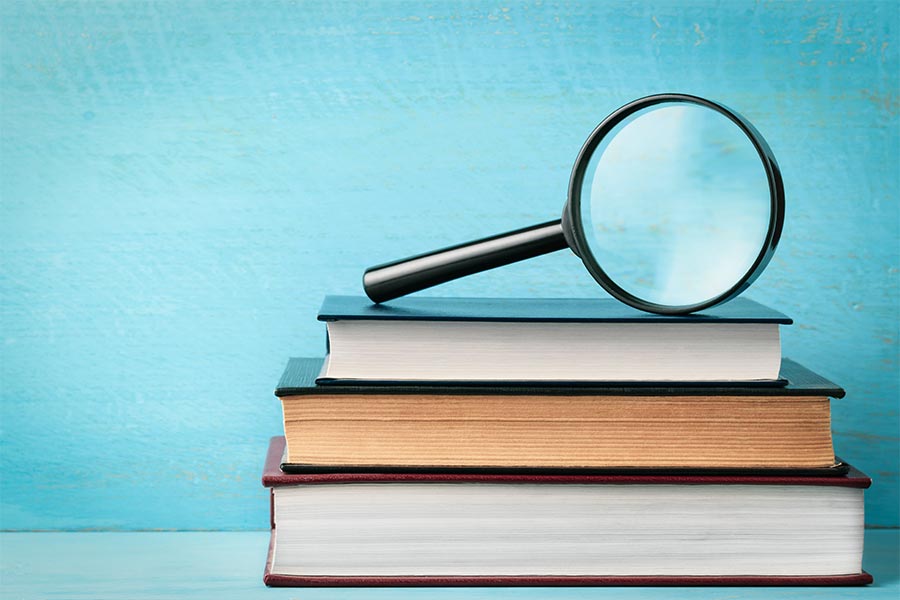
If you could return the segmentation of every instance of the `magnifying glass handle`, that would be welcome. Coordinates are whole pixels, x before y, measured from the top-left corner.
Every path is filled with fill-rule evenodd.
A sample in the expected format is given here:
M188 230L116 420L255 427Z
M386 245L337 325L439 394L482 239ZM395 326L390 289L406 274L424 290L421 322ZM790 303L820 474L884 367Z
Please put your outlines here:
M363 278L363 286L366 293L373 302L379 303L440 284L461 277L563 249L568 247L560 219L541 224L380 265L366 269Z

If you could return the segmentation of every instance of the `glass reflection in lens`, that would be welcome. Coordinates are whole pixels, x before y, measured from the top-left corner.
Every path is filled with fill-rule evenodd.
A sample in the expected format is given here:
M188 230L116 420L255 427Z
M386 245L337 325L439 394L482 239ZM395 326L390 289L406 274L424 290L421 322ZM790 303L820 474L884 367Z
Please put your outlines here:
M587 244L597 263L610 279L630 294L651 303L683 307L703 302L728 291L748 272L764 244L770 218L769 184L763 164L751 141L736 124L717 111L697 105L674 103L655 106L635 113L614 128L595 151L589 163L581 189L581 214Z

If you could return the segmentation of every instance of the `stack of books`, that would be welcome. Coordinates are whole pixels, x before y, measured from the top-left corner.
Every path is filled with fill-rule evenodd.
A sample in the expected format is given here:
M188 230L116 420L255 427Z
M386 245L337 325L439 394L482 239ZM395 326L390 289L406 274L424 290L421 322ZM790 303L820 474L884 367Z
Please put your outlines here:
M264 581L271 586L442 585L857 585L873 580L862 568L865 475L835 457L830 426L830 398L843 398L844 390L781 354L780 327L792 323L788 317L744 298L686 318L642 313L611 300L408 298L376 306L363 297L327 296L318 317L327 324L327 357L291 358L275 392L283 404L284 436L272 437L262 482L272 490L272 535Z

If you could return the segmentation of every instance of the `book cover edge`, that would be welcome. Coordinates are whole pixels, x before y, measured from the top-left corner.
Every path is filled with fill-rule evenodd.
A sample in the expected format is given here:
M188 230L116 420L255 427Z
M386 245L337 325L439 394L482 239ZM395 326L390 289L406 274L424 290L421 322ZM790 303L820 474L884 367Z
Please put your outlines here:
M262 486L269 487L305 485L360 483L426 483L430 482L453 483L498 483L583 484L613 484L752 485L797 485L849 487L867 489L872 483L870 478L851 465L847 474L839 476L792 476L756 474L750 475L656 475L640 474L618 475L547 474L535 475L475 473L413 473L393 472L371 473L323 473L307 474L285 473L281 468L285 444L285 436L273 436L270 441L262 478Z
M273 394L279 398L317 393L372 394L378 392L412 394L486 394L565 395L591 394L604 395L667 395L676 394L706 396L710 395L823 396L839 399L845 396L844 389L793 360L783 356L780 371L798 369L819 379L819 385L810 389L791 388L791 379L783 377L773 382L581 382L551 383L539 381L523 383L509 382L474 383L470 382L416 382L412 381L371 383L345 379L320 381L324 358L302 357L291 357Z
M325 295L317 315L317 320L325 322L341 320L402 320L457 321L542 322L606 322L648 324L671 322L702 323L766 323L790 326L795 321L783 313L748 298L740 298L740 303L750 303L753 308L769 315L741 317L715 315L716 307L701 312L688 315L664 315L644 312L628 307L610 298L531 298L447 297L414 297L409 299L417 303L466 302L488 303L493 301L499 303L549 302L562 304L568 302L600 303L627 311L627 315L610 317L594 317L512 316L485 315L479 316L461 316L457 314L444 314L439 311L429 314L425 309L407 314L391 313L391 309L407 310L402 299L391 304L374 304L366 296L343 295ZM363 306L364 310L345 311L332 309L329 305L347 301ZM368 310L383 309L381 314L369 314Z

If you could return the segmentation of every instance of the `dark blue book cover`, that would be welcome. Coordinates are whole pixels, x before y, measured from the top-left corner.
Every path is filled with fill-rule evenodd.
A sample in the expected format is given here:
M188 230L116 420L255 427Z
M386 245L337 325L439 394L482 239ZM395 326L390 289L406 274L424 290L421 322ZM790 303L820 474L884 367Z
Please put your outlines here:
M724 304L691 315L662 315L643 312L609 298L478 298L452 297L405 297L381 304L375 304L363 296L328 295L324 300L318 316L320 321L351 320L415 320L438 321L558 322L673 323L754 323L791 324L792 320L784 314L749 299L740 297Z
M728 395L735 396L778 396L791 397L828 396L834 398L843 398L846 390L789 358L782 358L778 385L761 385L758 381L747 384L731 382L698 382L677 384L657 382L638 382L614 384L591 382L561 385L550 382L535 382L527 383L505 382L501 384L481 385L464 382L444 383L438 387L417 382L400 382L387 386L380 382L353 381L344 385L318 385L317 381L323 365L323 358L290 358L274 392L276 397L317 394L357 394L366 395L379 394L412 395L418 394L499 395L539 396L546 395L646 396L661 395L698 396Z

